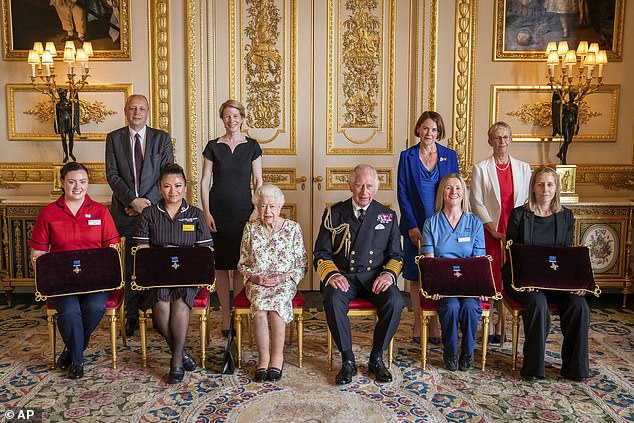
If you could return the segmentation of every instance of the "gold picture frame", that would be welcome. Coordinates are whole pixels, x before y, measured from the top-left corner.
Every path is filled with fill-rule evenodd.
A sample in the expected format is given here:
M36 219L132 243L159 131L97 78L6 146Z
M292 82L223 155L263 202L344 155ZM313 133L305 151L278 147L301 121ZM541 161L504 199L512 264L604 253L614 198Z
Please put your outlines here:
M548 42L566 40L571 48L575 48L580 40L599 43L601 49L606 50L609 61L622 61L623 49L623 32L625 5L625 0L615 0L614 10L602 10L600 2L570 2L571 6L567 9L562 5L547 10L542 2L520 2L512 0L495 0L495 24L493 61L546 61L545 50Z
M79 4L71 2L67 5L49 5L49 1L19 0L1 0L1 11L3 54L4 60L25 60L35 41L54 41L58 52L63 51L65 38L68 31L63 28L68 27L74 33L75 45L80 48L81 42L76 28L84 26L84 40L92 43L94 55L90 60L117 60L128 61L132 59L130 33L130 0L118 0L118 7L110 8L99 1L89 8L83 8ZM63 55L59 54L56 59L61 61ZM76 17L80 15L79 22L75 22Z
M551 112L552 98L552 89L548 86L491 85L491 96L490 125L499 121L506 121L513 129L513 140L517 142L531 142L560 141L562 137L553 137ZM579 134L574 137L574 142L616 142L618 107L620 92L620 85L602 85L596 92L586 97L581 105L579 116L581 124ZM590 120L593 125L587 125Z
M55 133L53 123L54 105L49 97L36 91L30 84L7 84L6 88L7 108L7 124L10 141L60 141L60 135ZM132 84L91 84L85 86L79 96L83 106L81 114L82 118L82 135L76 134L75 141L105 141L107 133L126 125L125 117L122 108L126 98L132 94L133 89Z

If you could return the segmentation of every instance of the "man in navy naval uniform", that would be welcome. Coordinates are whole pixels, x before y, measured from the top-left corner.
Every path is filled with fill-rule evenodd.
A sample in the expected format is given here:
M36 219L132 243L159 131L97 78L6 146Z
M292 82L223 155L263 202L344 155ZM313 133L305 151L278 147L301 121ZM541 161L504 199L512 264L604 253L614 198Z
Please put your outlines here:
M352 349L350 323L347 313L349 302L358 297L366 299L377 307L378 316L368 368L378 382L392 382L392 375L383 362L383 355L398 327L404 302L395 281L402 268L403 256L396 213L373 199L378 190L379 182L376 170L368 165L358 165L349 176L349 186L353 197L325 209L314 250L314 266L320 277L327 323L337 346L342 355L342 367L335 379L337 385L349 384L358 371Z

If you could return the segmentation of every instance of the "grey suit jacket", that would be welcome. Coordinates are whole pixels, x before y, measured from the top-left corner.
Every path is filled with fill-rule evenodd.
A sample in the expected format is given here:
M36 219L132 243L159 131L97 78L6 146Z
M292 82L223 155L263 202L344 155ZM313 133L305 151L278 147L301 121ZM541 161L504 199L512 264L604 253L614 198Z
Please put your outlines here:
M133 163L133 153L130 144L129 128L126 126L107 134L105 159L106 167L106 178L113 192L110 210L116 225L119 230L134 224L135 218L127 215L124 210L137 196L135 192L135 183ZM146 140L142 172L139 190L139 197L147 198L155 205L161 198L157 183L160 173L160 169L165 165L174 161L171 139L167 132L147 127L146 130Z

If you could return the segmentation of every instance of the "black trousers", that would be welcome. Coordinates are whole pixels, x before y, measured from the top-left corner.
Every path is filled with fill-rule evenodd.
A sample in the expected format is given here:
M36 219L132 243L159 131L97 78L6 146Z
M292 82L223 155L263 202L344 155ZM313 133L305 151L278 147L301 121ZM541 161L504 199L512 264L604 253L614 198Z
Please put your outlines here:
M347 315L349 304L353 299L360 297L368 300L377 307L378 322L375 327L373 338L373 351L385 351L398 328L404 303L400 291L396 285L392 285L385 291L379 294L375 294L355 277L347 278L350 285L349 290L345 292L322 283L321 289L324 300L324 306L327 322L335 342L340 352L347 351L352 349L350 321Z
M564 338L561 352L562 362L561 375L565 377L588 377L589 370L588 355L588 335L591 317L591 311L584 297L570 294L550 291L543 291L528 293L520 293L510 288L509 293L527 309L522 315L525 335L525 339L523 351L524 359L521 375L544 378L545 370L544 360L546 341L551 325L549 303L555 304L560 317L561 329Z
M136 291L131 289L131 277L134 267L133 257L131 254L131 247L133 246L132 239L136 231L136 218L134 223L123 227L117 227L120 236L126 236L125 257L126 265L125 274L126 286L125 284L126 298L126 320L132 319L133 320L138 320L138 315L140 292L142 291Z

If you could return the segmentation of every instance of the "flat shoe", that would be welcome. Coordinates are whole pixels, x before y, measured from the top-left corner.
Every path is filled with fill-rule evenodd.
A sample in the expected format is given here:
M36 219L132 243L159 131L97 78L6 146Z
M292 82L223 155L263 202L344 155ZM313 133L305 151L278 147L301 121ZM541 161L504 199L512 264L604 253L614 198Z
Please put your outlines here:
M283 371L283 364L281 368L270 367L268 370L268 381L275 382L279 381L281 379Z
M70 366L68 374L68 378L71 379L79 379L83 377L84 375L84 368L83 364L81 365L74 365L74 364Z
M352 378L357 375L357 367L354 361L347 360L342 363L341 369L336 376L335 381L336 385L343 385L348 384L352 382Z
M187 353L183 353L183 358L182 360L183 364L183 368L187 371L191 371L195 370L197 366L195 360L188 354Z
M268 380L269 370L266 368L260 368L256 370L255 374L255 378L254 380L259 383L264 382Z
M181 383L183 379L185 371L183 367L177 367L173 368L170 368L168 383L173 384Z
M70 368L71 362L71 358L70 354L68 350L64 349L60 354L57 360L57 368L62 370L66 370Z

